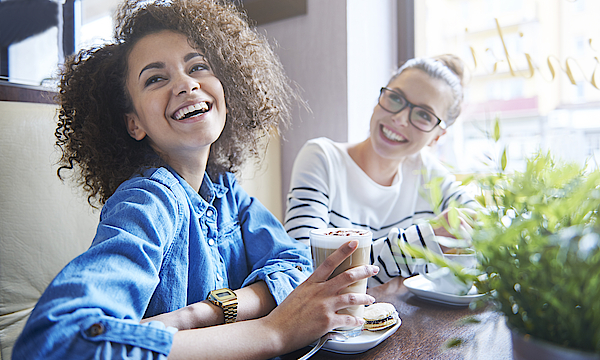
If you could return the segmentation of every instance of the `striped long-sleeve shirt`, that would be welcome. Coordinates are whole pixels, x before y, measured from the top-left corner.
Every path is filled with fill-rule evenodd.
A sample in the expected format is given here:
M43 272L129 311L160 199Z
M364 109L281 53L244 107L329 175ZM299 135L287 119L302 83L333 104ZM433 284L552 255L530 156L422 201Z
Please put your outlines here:
M369 280L369 287L381 284L396 276L409 277L419 270L397 246L397 238L414 245L422 245L436 252L441 253L432 228L425 220L435 217L435 212L430 200L429 192L424 185L434 178L444 179L440 184L443 198L438 210L445 210L452 199L463 205L474 201L456 181L455 177L434 157L425 150L407 158L400 164L399 170L391 186L383 186L376 183L352 160L347 151L349 144L336 143L326 138L317 138L307 142L298 154L293 167L285 220L285 227L289 235L299 241L309 244L309 230L317 228L354 228L367 229L373 231L372 263L380 267L380 273ZM397 227L397 232L389 233Z

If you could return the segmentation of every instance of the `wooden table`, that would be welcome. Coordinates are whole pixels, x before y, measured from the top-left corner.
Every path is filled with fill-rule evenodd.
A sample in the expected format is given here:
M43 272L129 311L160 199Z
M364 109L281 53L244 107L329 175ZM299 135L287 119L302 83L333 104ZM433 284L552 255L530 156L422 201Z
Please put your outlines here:
M363 353L351 355L336 354L322 349L310 359L366 359L370 360L381 359L442 359L447 360L466 359L512 359L512 348L510 334L502 315L489 309L471 310L466 307L458 307L439 304L420 299L411 293L403 284L403 278L396 278L387 283L367 290L380 302L389 302L395 306L403 322L397 331L379 345ZM307 347L281 357L280 360L289 360L298 359L311 349ZM456 338L464 339L464 343L458 347L446 348L447 342ZM460 320L467 316L472 316L481 323L463 325Z

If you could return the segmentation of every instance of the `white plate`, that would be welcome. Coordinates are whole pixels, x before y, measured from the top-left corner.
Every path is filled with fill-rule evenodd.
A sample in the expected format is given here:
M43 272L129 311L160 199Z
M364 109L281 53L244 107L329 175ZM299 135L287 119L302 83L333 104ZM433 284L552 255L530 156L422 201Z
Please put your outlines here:
M404 284L412 293L421 298L431 301L448 305L461 306L468 306L470 302L484 296L484 294L478 294L475 286L473 286L467 295L458 295L436 292L433 288L433 283L421 275L418 275L411 277L404 280Z
M393 334L401 326L401 319L399 318L397 323L390 328L378 331L373 331L363 330L361 335L342 341L330 340L325 343L322 349L337 353L346 354L355 354L364 352L376 346Z

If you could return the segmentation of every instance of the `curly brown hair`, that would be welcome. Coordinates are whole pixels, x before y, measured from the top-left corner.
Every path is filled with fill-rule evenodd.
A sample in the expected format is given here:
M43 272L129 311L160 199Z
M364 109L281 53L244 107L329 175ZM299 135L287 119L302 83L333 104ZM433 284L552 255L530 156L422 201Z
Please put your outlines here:
M228 111L224 131L211 147L207 168L210 175L226 172L238 172L246 159L260 157L266 144L261 138L280 131L278 126L289 123L292 101L299 98L289 81L278 58L263 35L249 25L246 15L227 0L158 0L150 3L142 0L125 0L117 12L114 41L103 46L81 51L66 62L61 74L58 96L59 109L58 126L55 132L56 144L62 152L57 173L62 180L62 171L72 170L74 179L87 192L89 205L104 204L122 182L146 168L163 165L162 161L154 152L145 139L139 142L130 137L125 126L124 116L133 110L132 102L126 89L127 57L137 41L149 34L164 30L171 30L185 35L192 46L204 54L223 86Z

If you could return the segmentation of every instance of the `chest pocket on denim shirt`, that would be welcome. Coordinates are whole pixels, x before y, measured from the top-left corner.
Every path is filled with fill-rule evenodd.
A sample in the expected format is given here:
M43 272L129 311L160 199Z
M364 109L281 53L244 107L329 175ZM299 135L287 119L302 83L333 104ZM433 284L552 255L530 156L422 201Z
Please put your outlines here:
M230 221L226 221L221 224L221 228L219 232L219 251L224 259L226 264L239 263L245 259L244 246L241 228L239 221L232 219Z

